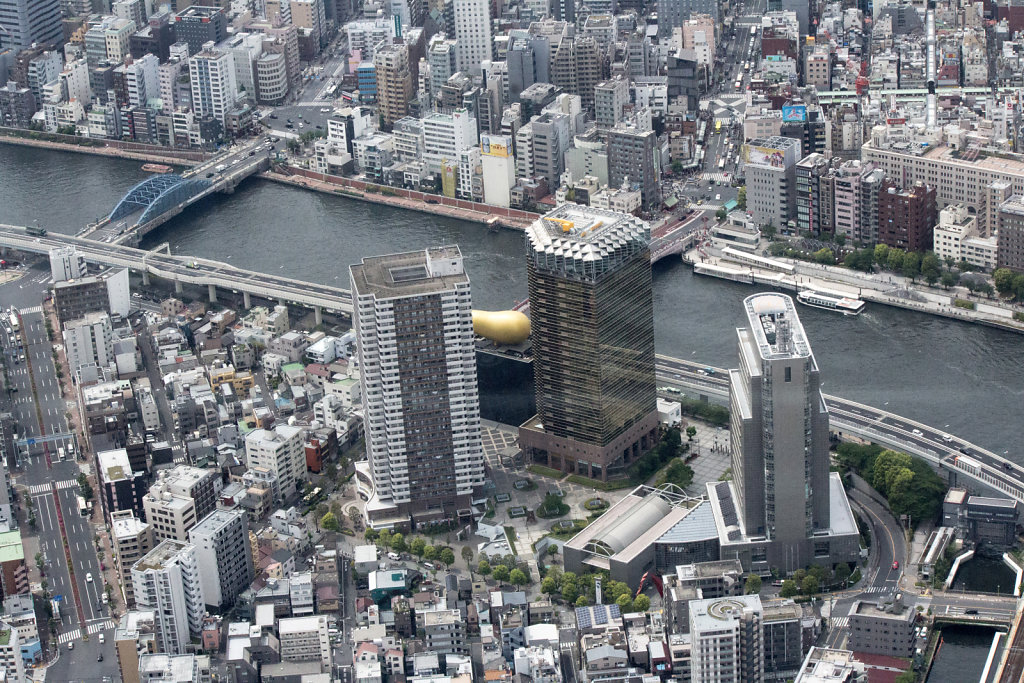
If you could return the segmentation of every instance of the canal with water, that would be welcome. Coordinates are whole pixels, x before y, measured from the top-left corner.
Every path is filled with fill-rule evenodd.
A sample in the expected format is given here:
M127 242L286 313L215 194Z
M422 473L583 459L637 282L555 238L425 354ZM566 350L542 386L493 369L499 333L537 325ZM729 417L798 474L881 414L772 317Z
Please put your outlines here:
M461 247L472 284L475 307L501 310L528 296L521 234L511 231L490 232L478 224L401 210L253 179L242 184L234 194L209 200L178 216L146 239L145 247L168 241L173 252L223 260L239 266L347 288L348 266L365 256L455 242ZM1015 449L1024 412L1024 365L1021 361L1022 335L871 304L860 317L847 317L801 306L800 315L822 372L824 391L887 409L947 430L1023 463L1024 455ZM110 211L129 188L147 176L138 162L0 144L0 222L43 227L68 234ZM656 344L658 352L716 366L736 366L736 327L744 324L742 299L758 290L748 286L694 275L678 258L669 257L655 266L655 314Z
M952 626L942 630L941 634L942 642L934 658L926 683L972 683L979 680L993 640L994 630L990 628Z

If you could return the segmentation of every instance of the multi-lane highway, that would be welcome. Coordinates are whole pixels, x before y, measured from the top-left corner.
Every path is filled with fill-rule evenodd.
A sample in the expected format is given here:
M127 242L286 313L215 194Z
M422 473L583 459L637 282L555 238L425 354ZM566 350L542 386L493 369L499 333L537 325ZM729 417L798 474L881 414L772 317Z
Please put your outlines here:
M100 243L90 239L50 233L43 237L29 235L19 226L0 225L0 245L24 251L43 254L62 246L74 246L87 262L128 268L146 273L172 282L225 289L277 300L282 300L310 307L351 313L351 297L347 290L239 268L226 263L209 259L152 252L120 245Z
M25 450L15 479L22 496L31 499L37 527L24 529L26 534L37 533L49 592L62 596L58 630L47 654L49 659L59 658L50 670L53 680L96 679L116 671L116 662L111 639L113 622L101 598L103 581L94 540L95 531L89 519L81 517L77 501L79 466L70 448L75 442L70 438L61 438L53 442L28 446ZM71 406L62 394L52 359L53 347L48 338L40 305L43 282L31 282L47 276L45 271L34 269L19 280L0 286L0 300L18 311L19 329L13 345L6 329L2 335L4 357L13 391L0 397L5 409L11 410L17 419L20 437L40 439L45 436L67 434L69 430L65 414ZM96 636L104 631L108 642L101 645ZM97 661L101 652L105 655L103 663ZM65 460L58 457L63 449Z
M1024 468L1016 463L940 429L860 403L825 394L824 398L829 409L832 430L842 433L846 432L918 455L933 464L1024 503ZM666 356L658 355L656 363L659 386L681 387L695 390L709 397L726 398L728 394L728 373L724 370Z

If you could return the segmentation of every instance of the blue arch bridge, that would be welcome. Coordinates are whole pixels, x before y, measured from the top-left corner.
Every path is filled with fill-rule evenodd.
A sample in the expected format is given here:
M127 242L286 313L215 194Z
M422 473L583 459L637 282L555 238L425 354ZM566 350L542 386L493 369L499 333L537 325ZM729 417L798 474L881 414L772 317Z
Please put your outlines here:
M118 203L107 220L113 222L142 210L142 215L134 222L139 225L143 225L152 219L161 215L173 207L191 199L211 186L211 181L201 178L185 178L176 174L154 175L135 185Z

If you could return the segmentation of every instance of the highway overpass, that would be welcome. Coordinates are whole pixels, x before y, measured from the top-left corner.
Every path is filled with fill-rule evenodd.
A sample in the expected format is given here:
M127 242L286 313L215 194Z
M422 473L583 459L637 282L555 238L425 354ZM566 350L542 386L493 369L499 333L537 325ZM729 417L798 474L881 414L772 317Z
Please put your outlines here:
M824 399L829 409L831 429L841 434L848 434L919 456L947 475L951 483L994 492L1024 503L1024 468L992 452L931 426L863 404L824 393ZM657 383L659 387L684 388L717 403L728 405L728 371L658 354L656 361Z
M218 288L243 293L245 308L250 306L250 295L305 306L314 310L318 325L324 310L349 315L353 312L351 296L347 290L239 268L214 260L168 254L59 234L50 234L41 237L29 235L24 227L0 225L0 246L40 254L62 246L74 246L88 262L122 267L173 282L179 293L183 285L207 286L210 300L215 302ZM849 434L919 456L947 474L951 484L976 485L987 491L993 491L1024 503L1024 468L992 452L930 426L867 405L824 394L830 412L832 429L842 434ZM662 355L656 357L657 384L662 387L684 388L717 403L728 404L728 371Z
M51 249L73 245L87 262L116 267L125 267L143 274L145 280L152 276L173 282L179 293L184 285L206 286L211 301L216 301L218 288L242 293L247 308L252 296L305 306L314 310L319 324L323 310L352 315L351 296L347 290L239 268L226 263L208 259L147 251L117 244L99 242L79 237L51 233L41 237L29 235L24 227L0 224L0 246L31 253L48 254Z

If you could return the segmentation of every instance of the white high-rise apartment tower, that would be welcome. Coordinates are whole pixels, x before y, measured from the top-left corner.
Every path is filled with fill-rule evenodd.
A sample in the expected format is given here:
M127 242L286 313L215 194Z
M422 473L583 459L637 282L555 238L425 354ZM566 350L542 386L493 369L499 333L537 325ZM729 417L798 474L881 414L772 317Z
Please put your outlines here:
M415 252L368 258L350 268L362 389L368 462L363 464L362 480L371 479L373 488L366 505L366 518L371 526L390 525L397 521L456 520L469 514L472 491L484 483L484 476L470 284L458 246L447 246Z
M493 47L490 10L490 4L485 0L453 0L455 35L457 42L457 61L458 69L476 75L480 75L482 62L491 60Z
M198 119L209 115L224 125L227 114L235 104L237 99L237 87L233 53L215 48L212 42L206 44L203 50L190 59L189 65L193 111Z
M153 610L156 617L156 628L160 651L170 654L184 654L193 637L200 637L205 607L203 591L195 545L169 539L161 543L134 564L131 575L137 608L141 610Z

